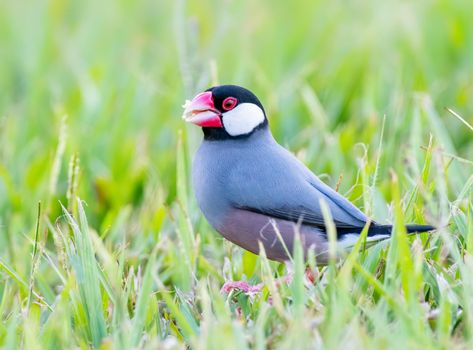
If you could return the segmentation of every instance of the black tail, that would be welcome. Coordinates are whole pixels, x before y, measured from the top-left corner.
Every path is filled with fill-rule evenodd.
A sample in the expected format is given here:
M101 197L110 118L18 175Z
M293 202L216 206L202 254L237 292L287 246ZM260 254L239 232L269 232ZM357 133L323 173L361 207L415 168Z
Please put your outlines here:
M371 225L368 232L368 236L381 235L391 235L392 233L392 225ZM426 232L430 231L435 230L435 227L430 225L410 224L409 224L405 226L407 233L417 233Z
M418 233L432 231L436 229L434 226L428 225L410 224L406 225L406 227L407 233Z
M368 237L371 237L379 235L384 235L389 236L392 232L392 225L387 225L371 224L368 230ZM430 231L437 229L433 226L429 225L411 224L406 225L407 233L418 233ZM337 228L337 232L339 236L343 236L345 234L362 233L360 232L364 229L361 227L357 228Z

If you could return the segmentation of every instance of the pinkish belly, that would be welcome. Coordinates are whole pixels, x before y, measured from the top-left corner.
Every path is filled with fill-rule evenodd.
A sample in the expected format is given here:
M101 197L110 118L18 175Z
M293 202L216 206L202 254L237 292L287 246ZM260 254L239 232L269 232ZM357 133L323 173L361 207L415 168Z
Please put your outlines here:
M292 256L295 236L298 231L301 235L301 241L306 255L309 249L314 249L317 256L317 262L323 264L327 261L324 253L327 249L327 242L323 233L321 233L315 228L302 225L298 225L292 222L283 220L270 218L264 215L243 210L237 209L233 209L227 216L218 230L225 238L243 248L256 254L260 253L260 244L264 247L267 257L272 260L281 261L289 260L288 251Z

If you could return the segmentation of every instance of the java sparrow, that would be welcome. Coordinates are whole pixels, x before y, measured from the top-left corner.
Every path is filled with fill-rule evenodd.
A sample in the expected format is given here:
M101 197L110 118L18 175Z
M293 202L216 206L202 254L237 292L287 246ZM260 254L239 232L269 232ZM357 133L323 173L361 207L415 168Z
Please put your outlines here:
M285 261L289 258L287 252L292 253L296 231L300 234L302 246L306 255L313 248L318 264L326 264L328 257L328 240L326 226L321 208L321 201L325 201L331 213L337 232L337 242L343 247L351 247L355 242L369 218L345 198L324 183L291 153L276 142L271 133L265 111L259 99L247 89L234 85L223 85L210 88L186 103L183 118L187 121L203 128L203 140L194 157L192 171L193 186L199 207L208 221L224 238L258 255L261 243L268 258L277 261ZM387 238L391 235L392 226L379 224L371 221L366 241L375 241ZM433 230L431 225L406 225L407 232L421 232Z

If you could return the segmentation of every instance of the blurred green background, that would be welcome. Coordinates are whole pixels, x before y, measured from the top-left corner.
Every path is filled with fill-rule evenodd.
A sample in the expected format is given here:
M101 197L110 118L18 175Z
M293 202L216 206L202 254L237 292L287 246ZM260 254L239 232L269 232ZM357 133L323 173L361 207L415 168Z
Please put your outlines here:
M2 1L0 15L0 141L0 208L2 224L10 227L17 214L31 216L38 201L51 195L60 199L66 194L67 164L72 154L77 153L81 162L80 196L88 202L94 222L99 223L108 212L126 204L136 204L142 201L143 189L150 184L162 186L167 202L174 198L175 150L178 129L186 129L180 118L183 101L216 82L241 84L254 91L265 104L276 139L295 151L307 147L307 163L318 173L330 173L335 183L340 173L346 174L343 184L350 184L356 171L354 148L355 143L371 144L380 134L382 118L386 114L385 150L381 161L382 179L389 168L402 166L410 146L427 145L429 132L449 135L452 143L441 146L466 158L473 159L473 138L471 132L443 108L450 107L470 121L473 108L473 26L470 16L473 6L469 1L368 2L362 1L275 3L271 1L31 1ZM57 185L49 181L61 123L66 115L67 132ZM420 140L408 136L418 123L429 123ZM434 124L423 115L423 109L433 109L438 118ZM198 143L200 131L189 128L192 149ZM29 225L15 229L24 231Z
M255 92L265 106L275 138L299 156L308 166L334 188L342 175L340 191L380 221L391 221L390 169L399 175L402 194L411 189L423 167L430 136L443 161L432 165L446 180L445 200L454 200L472 173L473 131L445 109L450 108L473 124L473 1L443 1L289 1L160 1L62 0L0 1L0 256L22 276L28 276L38 200L42 202L46 222L53 223L63 214L59 202L69 207L72 199L67 197L71 161L78 166L76 195L85 200L87 217L112 252L125 236L130 248L127 259L145 256L164 236L176 243L169 209L179 207L176 201L177 186L176 173L178 134L183 133L185 175L189 170L190 160L201 138L201 131L181 121L182 102L214 84L240 84ZM184 189L190 200L190 216L203 235L207 249L201 252L222 262L221 241L206 225L195 206L191 190ZM406 221L426 220L437 223L447 220L436 202L408 210ZM42 291L58 283L43 266ZM372 198L364 194L375 175L376 190ZM181 184L188 182L184 175Z

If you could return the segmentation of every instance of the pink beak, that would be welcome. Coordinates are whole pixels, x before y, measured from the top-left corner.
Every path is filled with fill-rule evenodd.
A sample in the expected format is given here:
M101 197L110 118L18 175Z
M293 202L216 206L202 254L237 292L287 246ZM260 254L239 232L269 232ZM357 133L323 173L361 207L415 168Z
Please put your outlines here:
M211 92L203 92L194 97L193 101L186 101L186 104L183 106L185 110L184 109L183 119L187 122L195 124L202 127L215 127L222 128L221 113L215 108Z

